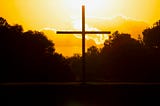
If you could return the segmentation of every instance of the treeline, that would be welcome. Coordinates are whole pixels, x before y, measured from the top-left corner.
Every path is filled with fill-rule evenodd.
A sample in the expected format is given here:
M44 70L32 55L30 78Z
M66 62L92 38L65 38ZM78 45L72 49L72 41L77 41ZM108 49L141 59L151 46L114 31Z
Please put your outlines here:
M86 79L89 81L125 81L152 82L156 82L160 81L160 21L157 21L152 27L148 28L146 28L143 32L143 37L139 36L138 39L133 39L130 34L120 33L117 31L112 34L109 39L104 42L104 47L100 49L96 48L98 47L93 46L89 48L86 54ZM68 59L71 63L71 67L76 73L78 81L80 79L81 79L80 73L81 69L80 62L81 64L81 59L80 55L77 54L72 57Z
M4 18L0 18L0 54L0 82L38 82L73 81L80 81L82 78L82 67L81 55L77 54L71 57L67 58L62 55L55 52L54 43L47 38L42 32L34 31L30 31L24 32L22 26L18 25L9 25ZM160 21L157 21L152 27L148 28L143 31L143 36L138 39L133 39L130 34L120 33L117 31L112 34L109 39L104 42L104 47L100 49L94 46L87 49L86 56L86 75L87 81L141 81L139 82L147 81L151 82L160 81Z

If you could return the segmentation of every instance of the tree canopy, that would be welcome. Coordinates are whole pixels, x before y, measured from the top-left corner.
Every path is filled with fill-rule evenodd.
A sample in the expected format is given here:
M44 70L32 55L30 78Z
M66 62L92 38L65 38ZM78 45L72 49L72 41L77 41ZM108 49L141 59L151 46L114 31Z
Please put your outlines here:
M156 22L155 23L153 26L153 27L145 29L143 32L143 40L146 46L152 48L160 48L160 20Z
M27 81L35 82L39 81L43 82L54 81L71 81L75 78L74 77L66 60L62 55L55 52L55 50L54 43L47 38L42 32L35 31L31 31L23 32L23 29L21 25L9 25L5 19L1 17L0 20L0 37L1 35L0 43L0 47L1 53L0 51L1 65L0 69L1 71L0 78L2 82L25 82L23 81L29 82Z

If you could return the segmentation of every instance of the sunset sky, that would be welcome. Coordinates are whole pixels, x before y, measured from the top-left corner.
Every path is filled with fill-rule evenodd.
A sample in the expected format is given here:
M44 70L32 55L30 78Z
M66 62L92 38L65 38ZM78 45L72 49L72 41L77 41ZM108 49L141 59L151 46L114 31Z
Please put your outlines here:
M45 29L49 30L50 29L55 31L58 30L80 30L81 28L81 1L83 0L0 0L0 16L6 19L11 24L19 24L23 26L24 30L41 30ZM86 0L86 17L94 17L104 19L112 19L113 17L120 16L126 17L131 19L143 21L151 25L156 21L160 19L160 0ZM73 47L77 49L71 50L65 50L57 46L57 50L65 55L69 55L73 54L73 52L77 51L81 52L80 51L76 46ZM91 27L87 27L87 30L99 30L98 28L89 26ZM93 40L97 43L96 44L100 43L100 41ZM108 37L104 35L104 39ZM65 36L69 37L69 35L62 35ZM67 42L64 40L60 42ZM62 36L61 41L63 38Z

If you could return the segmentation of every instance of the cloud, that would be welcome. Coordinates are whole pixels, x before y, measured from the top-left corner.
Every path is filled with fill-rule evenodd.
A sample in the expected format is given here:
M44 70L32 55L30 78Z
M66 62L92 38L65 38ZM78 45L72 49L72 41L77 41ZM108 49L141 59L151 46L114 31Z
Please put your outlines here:
M112 33L118 30L118 31L123 33L127 33L131 34L131 37L136 38L138 38L138 35L142 35L142 31L148 26L148 24L142 21L138 20L125 16L121 15L119 15L112 17L108 18L102 17L98 17L92 16L86 17L86 30L89 31L111 31ZM86 35L86 40L92 40L98 45L103 44L106 39L108 39L108 35L106 34L94 34L90 35ZM78 17L73 17L72 15L71 19L73 20L70 29L75 30L81 31L82 30L82 26L81 21ZM54 34L54 40L55 40L61 37L57 37L56 34L57 29L55 28L45 27L47 28L43 28L39 30L42 31L52 31ZM74 37L78 39L80 39L83 37L80 35L74 34ZM51 37L49 34L49 38L53 39L53 33ZM63 39L67 39L68 41L68 38L63 37ZM58 39L57 41L59 41ZM73 36L72 37L73 39Z
M93 34L91 35L87 35L84 37L88 40L92 40L98 45L103 44L106 39L108 39L108 35L106 34ZM73 28L76 30L82 30L82 27L81 20L74 20L72 26L73 24ZM87 24L85 25L86 31L101 31L101 30L95 27L92 27ZM81 35L75 34L74 34L76 38L82 39L81 38L83 37Z
M142 31L148 26L148 24L142 21L123 16L117 16L109 19L102 17L86 17L86 30L91 31L111 31L112 33L118 30L119 32L123 33L127 33L131 34L131 37L136 38L138 38L138 35L142 35ZM74 53L81 53L81 46L82 46L81 42L82 36L80 35L58 35L56 34L57 28L46 27L39 30L45 33L45 35L55 43L56 51L60 53L63 53L63 55L67 56L71 56ZM101 47L103 46L105 40L108 39L108 35L98 34L94 34L92 35L86 35L86 49L91 46L94 45ZM72 17L72 21L71 26L69 24L67 29L76 30L81 31L82 27L80 18ZM64 29L65 31L65 28Z
M41 32L46 31L53 31L55 34L57 30L55 29L57 28L53 28L48 27L44 28L43 28L38 31L43 31Z
M120 15L119 15L112 17L108 18L100 17L90 17L86 19L86 21L89 26L96 27L97 29L111 31L112 33L116 31L118 31L122 33L128 33L132 35L130 36L136 39L137 39L138 35L142 35L143 30L149 26L149 24L143 21L132 18L126 16Z

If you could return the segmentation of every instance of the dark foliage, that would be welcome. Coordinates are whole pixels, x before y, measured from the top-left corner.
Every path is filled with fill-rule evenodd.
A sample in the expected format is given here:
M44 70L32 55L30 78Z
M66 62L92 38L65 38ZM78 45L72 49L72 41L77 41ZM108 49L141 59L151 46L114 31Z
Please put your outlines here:
M143 31L143 36L144 34L143 40L146 46L152 48L160 48L160 20L158 21L154 24L152 28L148 28Z
M86 54L87 59L86 60L86 65L87 71L86 69L87 79L89 81L109 81L140 82L156 82L160 81L160 66L160 61L159 63L160 57L160 48L159 50L160 41L158 40L160 36L160 25L158 21L155 26L153 28L145 29L143 33L144 34L143 38L145 39L141 40L138 40L131 38L131 35L122 33L121 34L117 31L112 34L109 39L104 42L104 47L100 49L97 48L93 46L89 48ZM81 61L81 57L77 56L73 56L70 61L71 61L71 65L75 71L76 70L77 70L77 74L75 75L79 76L80 65L78 68L76 64L80 64Z
M71 81L75 78L74 77L66 60L61 54L55 53L55 50L53 42L47 39L47 38L43 33L36 31L31 31L23 32L23 30L22 26L18 25L12 25L14 26L9 25L5 19L1 18L0 19L0 37L1 35L0 44L0 48L1 52L0 53L0 81L3 82L35 82L62 81Z

